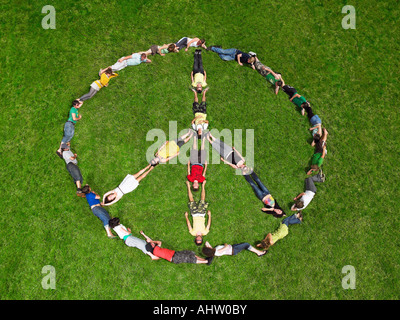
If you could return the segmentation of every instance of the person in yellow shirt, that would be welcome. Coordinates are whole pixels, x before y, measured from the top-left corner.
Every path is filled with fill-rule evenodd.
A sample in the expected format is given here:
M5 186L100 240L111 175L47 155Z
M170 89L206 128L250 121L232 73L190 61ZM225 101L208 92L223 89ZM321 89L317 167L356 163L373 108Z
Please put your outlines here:
M203 89L207 86L206 79L207 77L206 72L203 67L202 57L200 49L197 49L194 54L194 60L193 69L191 73L191 85L197 92L198 93L202 93Z
M208 126L209 122L207 119L206 121L207 115L206 94L205 93L208 89L207 87L203 92L202 100L200 104L198 101L198 97L197 93L195 89L193 89L194 93L194 100L192 110L195 118L191 122L193 130L197 131L198 137L201 137L204 130L208 129Z
M94 81L91 85L90 88L89 92L77 99L80 103L91 98L103 87L107 87L111 78L118 76L118 74L113 72L111 68L107 68L101 75L99 80Z
M201 194L201 200L196 203L191 192L191 189L189 181L186 181L188 192L189 202L188 204L192 218L193 222L193 226L192 226L188 217L188 212L185 212L185 216L188 229L190 234L195 237L194 241L199 247L203 242L203 236L207 235L209 232L211 224L211 213L209 209L207 212L208 204L205 200L205 187L206 181L203 182ZM208 215L208 221L207 226L205 226L206 214Z
M179 155L179 151L181 147L191 139L194 133L190 128L187 133L177 139L169 141L166 141L158 150L155 154L155 157L151 160L149 164L153 167L154 167L160 163L165 163L172 159L173 158Z

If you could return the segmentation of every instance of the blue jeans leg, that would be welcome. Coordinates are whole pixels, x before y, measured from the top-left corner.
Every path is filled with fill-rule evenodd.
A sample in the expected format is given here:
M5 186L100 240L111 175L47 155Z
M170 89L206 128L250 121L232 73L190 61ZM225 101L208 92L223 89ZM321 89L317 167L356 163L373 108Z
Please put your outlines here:
M253 179L258 185L261 190L266 194L270 194L269 190L265 187L265 185L261 182L259 178L254 171L251 174L251 176Z
M62 143L65 143L70 141L74 135L75 126L72 122L68 121L67 121L64 126L64 135L62 139Z
M102 221L103 225L104 226L108 225L110 219L111 219L108 212L102 207L98 206L97 206L92 209L93 214L97 217Z
M213 47L212 46L211 51L215 52L219 55L222 60L229 61L234 60L236 55L237 49L233 48L227 49L225 49Z
M301 222L301 220L296 217L296 214L294 214L286 218L282 221L282 223L287 225L288 226L294 224L300 224Z
M248 243L239 243L241 244L236 244L232 245L232 255L236 255L237 254L243 250L247 250L252 246Z
M250 176L251 175L243 175L243 176L246 180L249 183L258 199L262 201L262 200L268 193L263 192L253 180Z

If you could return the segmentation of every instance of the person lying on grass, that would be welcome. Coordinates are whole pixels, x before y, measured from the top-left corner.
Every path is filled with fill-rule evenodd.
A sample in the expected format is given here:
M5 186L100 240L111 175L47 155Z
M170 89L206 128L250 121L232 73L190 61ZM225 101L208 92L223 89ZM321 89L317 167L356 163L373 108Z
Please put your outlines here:
M185 48L185 51L188 51L189 47L201 47L206 48L205 45L205 41L204 39L200 39L196 37L192 38L187 37L183 37L175 43L175 44L179 51L184 48Z
M281 80L278 85L282 88L283 92L285 92L288 96L289 100L294 104L301 109L301 114L304 115L305 113L305 107L310 105L309 104L309 103L304 96L300 95L294 87L284 84L286 83L282 80Z
M111 218L107 210L102 207L100 201L99 202L100 197L97 193L91 190L90 186L86 184L82 189L83 194L84 193L89 206L91 209L93 214L101 220L106 231L108 237L111 238L115 238L115 237L112 233L109 225L109 221Z
M134 66L138 65L142 63L149 63L153 62L151 60L147 58L147 56L146 52L142 51L142 52L133 53L130 55L122 57L114 64L104 69L100 69L99 73L99 77L100 76L108 70L111 68L112 72L119 71L127 67L128 66Z
M143 231L140 231L140 234L145 238L147 243L145 249L153 255L152 260L157 260L161 258L173 263L178 264L183 263L204 264L208 264L208 259L204 259L196 255L195 252L187 250L177 251L161 247L162 243L161 241L154 241L146 235L145 235Z
M109 85L109 81L113 78L118 76L118 74L113 72L114 71L110 68L106 68L100 75L99 73L100 79L95 81L91 84L89 92L85 94L78 99L77 100L81 103L93 97L101 88L106 87Z
M216 150L221 157L222 161L230 166L235 169L239 169L246 170L247 166L245 164L245 159L235 148L230 146L219 139L215 138L209 131L206 136L214 150Z
M179 151L182 146L190 140L194 133L190 128L188 132L177 139L169 141L166 141L158 150L155 154L155 157L151 160L149 164L153 167L154 167L160 163L165 163L179 155Z
M249 183L258 199L261 200L264 206L261 210L268 214L272 214L275 218L280 218L286 215L285 213L279 205L277 201L273 198L269 191L265 186L260 180L259 178L252 169L250 174L244 174L248 172L244 172L243 176L248 183Z
M119 185L118 187L104 194L103 199L102 206L109 206L115 203L121 199L124 195L133 191L139 186L139 182L147 176L154 168L149 163L146 167L135 174L134 175L128 174L124 179Z
M174 43L169 43L171 44L165 44L161 46L156 45L152 45L149 50L145 51L146 56L150 55L154 55L158 54L161 56L165 56L165 54L166 54L179 51Z
M203 90L207 85L206 79L207 77L206 71L204 69L202 59L201 51L200 49L196 49L194 53L194 59L193 68L191 74L191 85L193 89L195 89L197 93L202 93Z
M205 137L202 137L201 148L199 151L198 148L197 135L194 135L193 143L193 147L190 151L190 156L187 167L188 171L187 180L192 183L193 190L196 191L199 189L199 185L207 179L205 178L207 167L207 155L204 149L205 145Z
M328 133L326 129L327 128L323 128L323 134L321 138L312 144L315 148L314 153L311 159L311 165L310 169L307 173L307 175L311 175L314 172L318 172L321 170L323 162L327 152L326 151L326 141Z
M226 243L223 245L219 245L214 248L212 247L208 241L206 241L204 247L202 248L202 252L207 258L212 259L216 256L231 255L231 256L236 255L244 250L247 250L254 253L259 257L264 255L268 252L266 251L262 251L258 250L250 245L250 244L245 242L243 243L235 244L231 245Z
M204 180L202 186L201 195L201 199L197 202L195 202L192 194L189 181L186 181L189 201L188 205L193 221L193 228L188 217L188 212L185 212L185 217L188 229L190 234L195 237L194 241L197 246L200 246L203 242L203 237L208 234L210 229L211 223L211 214L210 210L207 211L208 206L208 202L205 201L206 194L205 189L206 180ZM208 221L207 226L205 226L206 214L208 215Z
M266 252L268 251L268 249L278 241L282 239L288 235L288 226L294 224L298 224L302 222L303 218L300 210L299 212L288 217L283 220L279 227L276 231L272 233L268 233L266 237L258 244L257 243L256 247L260 248Z
M109 220L109 227L115 231L120 239L122 239L127 246L130 247L138 248L140 250L145 254L151 257L151 259L159 259L153 255L150 251L146 250L146 241L142 239L140 239L132 235L131 230L130 228L126 228L122 223L121 225L119 218L115 217Z
M273 87L274 85L275 94L278 94L279 89L282 82L283 82L282 77L280 73L275 72L270 68L261 63L257 57L255 57L255 63L254 61L255 70L259 72L259 74L263 76Z
M197 92L193 87L192 90L194 93L194 100L192 108L192 113L193 111L194 118L191 123L192 127L192 129L196 131L199 138L200 137L201 137L204 131L208 129L209 120L206 120L207 116L206 94L206 93L209 88L204 89L201 102L199 105Z
M206 48L206 49L214 52L218 54L221 59L225 61L231 61L235 60L241 66L245 65L243 64L249 65L254 69L255 69L254 62L256 61L254 57L249 54L235 48L223 49L219 46L210 46Z
M315 181L320 183L325 181L325 175L321 172L316 175L312 176L305 179L305 191L299 194L293 199L296 202L292 205L291 210L294 211L300 211L305 209L309 204L315 195L317 191L317 189L315 185Z
M78 154L74 153L70 150L70 146L66 143L61 145L62 155L64 160L66 164L66 168L69 173L73 179L75 184L77 188L76 194L81 197L85 197L85 195L82 191L82 186L83 178L80 170L78 166L77 155Z

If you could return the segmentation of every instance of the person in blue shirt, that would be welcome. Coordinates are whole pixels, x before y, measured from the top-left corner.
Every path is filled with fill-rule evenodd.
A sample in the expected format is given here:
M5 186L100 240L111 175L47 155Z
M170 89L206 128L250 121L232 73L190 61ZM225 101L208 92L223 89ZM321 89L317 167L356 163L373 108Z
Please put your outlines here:
M84 193L87 201L91 209L93 214L101 220L106 231L108 237L111 238L116 238L111 231L111 229L109 225L109 221L111 218L108 212L101 206L100 201L100 195L91 190L90 186L86 184L82 189L82 193Z

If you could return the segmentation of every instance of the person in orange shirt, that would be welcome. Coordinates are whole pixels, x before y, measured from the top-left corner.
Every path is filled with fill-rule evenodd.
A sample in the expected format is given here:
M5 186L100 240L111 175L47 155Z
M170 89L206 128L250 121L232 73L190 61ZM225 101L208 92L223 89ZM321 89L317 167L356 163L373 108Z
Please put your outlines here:
M107 68L104 72L104 73L101 74L100 79L95 81L91 84L89 92L77 99L80 103L91 98L103 87L107 87L111 78L118 76L118 74L113 72L111 68Z

